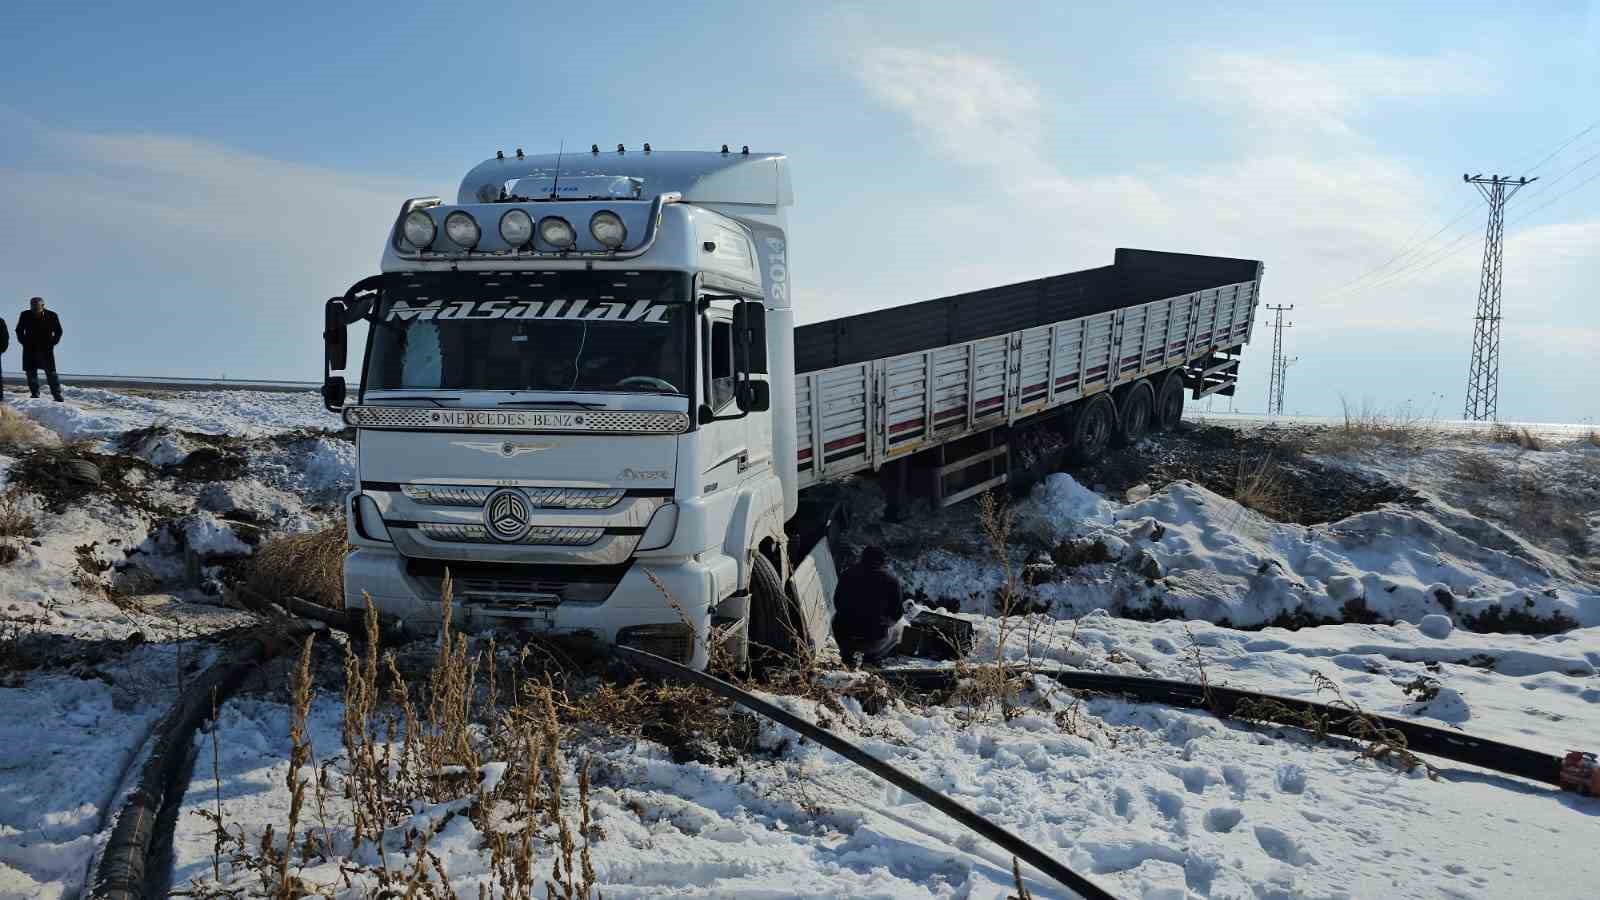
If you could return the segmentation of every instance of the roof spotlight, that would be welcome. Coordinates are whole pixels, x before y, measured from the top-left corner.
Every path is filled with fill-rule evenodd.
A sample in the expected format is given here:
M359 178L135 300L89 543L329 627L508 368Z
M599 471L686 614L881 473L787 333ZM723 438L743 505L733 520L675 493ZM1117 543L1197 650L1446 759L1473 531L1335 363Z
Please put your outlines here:
M467 212L460 210L456 210L447 215L445 219L445 231L450 240L459 246L468 249L474 248L479 242L481 235L480 229L475 219Z
M572 226L566 219L556 216L548 216L541 219L538 224L539 237L546 243L559 249L569 249L575 245L576 233Z
M426 212L422 210L413 210L405 216L402 225L402 229L405 239L417 249L424 250L430 246L436 237L437 227L432 217Z
M499 224L500 235L507 244L515 248L523 247L532 240L534 232L534 224L530 216L526 211L519 209L513 209L506 212L501 218Z
M590 233L601 245L614 250L622 246L627 236L626 225L614 211L602 210L593 215L589 224Z

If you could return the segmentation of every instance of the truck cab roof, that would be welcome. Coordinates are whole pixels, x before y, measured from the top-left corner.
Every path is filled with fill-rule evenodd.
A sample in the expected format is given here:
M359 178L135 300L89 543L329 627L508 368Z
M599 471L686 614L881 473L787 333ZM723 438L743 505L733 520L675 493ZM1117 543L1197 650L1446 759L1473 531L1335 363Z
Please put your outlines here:
M458 190L457 204L493 203L499 200L510 184L520 179L595 178L629 178L642 182L640 199L651 199L662 194L677 192L685 202L704 204L736 204L773 207L792 206L793 200L786 155L779 153L696 151L595 150L514 157L500 156L483 161L467 173Z

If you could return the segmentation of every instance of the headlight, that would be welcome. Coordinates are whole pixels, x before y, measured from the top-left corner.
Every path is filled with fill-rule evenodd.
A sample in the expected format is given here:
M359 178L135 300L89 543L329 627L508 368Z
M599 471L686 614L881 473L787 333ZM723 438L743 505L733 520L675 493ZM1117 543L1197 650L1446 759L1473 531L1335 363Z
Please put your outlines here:
M478 224L470 214L463 211L456 210L445 217L445 231L451 241L461 247L468 249L475 247L479 241L481 234Z
M655 512L650 520L635 549L640 550L658 549L671 543L675 533L678 519L678 510L676 504L666 503Z
M420 210L414 210L407 214L403 221L403 233L406 240L419 250L426 249L431 245L435 238L437 229L433 219L427 212Z
M573 228L569 222L563 218L555 216L549 216L540 220L538 225L539 235L544 242L555 247L564 249L572 247L575 243L576 236Z
M505 213L501 218L499 224L500 235L507 244L513 247L521 247L527 244L532 239L534 231L533 221L528 213L519 209L514 209Z
M625 224L617 214L608 210L603 210L594 214L589 223L590 232L597 242L606 247L612 249L620 248L626 240L627 232Z
M369 540L393 542L380 512L374 500L366 494L356 496L351 512L354 518L355 531L360 536Z

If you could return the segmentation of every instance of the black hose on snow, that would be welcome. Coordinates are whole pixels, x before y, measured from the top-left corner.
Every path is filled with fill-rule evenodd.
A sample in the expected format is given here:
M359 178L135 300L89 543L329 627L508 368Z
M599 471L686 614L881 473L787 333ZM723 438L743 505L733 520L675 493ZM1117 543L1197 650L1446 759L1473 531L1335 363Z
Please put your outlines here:
M211 715L214 701L219 703L237 689L248 674L273 657L295 646L296 634L279 625L262 627L224 648L224 656L187 687L155 728L150 754L139 772L136 784L126 797L94 872L88 895L97 900L139 900L160 894L150 882L149 857L156 824L165 803L181 795L184 786L176 784L193 747L195 730Z
M1235 717L1246 711L1245 719L1261 721L1260 711L1278 705L1292 717L1313 716L1329 733L1352 738L1351 728L1358 725L1347 709L1295 698L1186 682L1057 668L1017 669L1018 675L1029 672L1051 678L1067 688L1128 695L1147 702L1209 710L1221 717ZM1561 787L1562 757L1519 747L1405 719L1363 713L1370 722L1403 734L1409 750ZM960 676L959 670L948 666L933 668L896 668L875 670L887 680L924 689L952 688Z
M625 659L656 673L696 684L807 737L921 800L1082 896L1094 900L1115 898L1108 891L1062 864L1012 833L893 766L875 757L836 735L707 673L700 672L654 654L629 647L618 646L614 649Z

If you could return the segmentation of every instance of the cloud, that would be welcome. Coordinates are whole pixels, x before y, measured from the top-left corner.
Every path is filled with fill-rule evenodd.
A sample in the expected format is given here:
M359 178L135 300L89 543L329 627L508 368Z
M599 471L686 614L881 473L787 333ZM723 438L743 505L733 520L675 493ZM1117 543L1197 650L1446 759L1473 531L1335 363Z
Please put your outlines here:
M1041 102L1038 88L1026 78L1004 66L979 57L903 48L874 48L862 55L859 78L879 101L905 115L917 129L935 141L943 151L964 162L984 162L1001 153L1035 154L1041 143ZM1022 160L1030 168L1041 163L1036 157Z
M140 133L92 133L56 128L0 109L0 125L20 140L0 154L0 188L26 238L0 246L0 264L22 295L43 294L61 312L69 333L61 352L63 369L128 373L313 379L319 376L321 302L377 269L384 237L404 197L425 193L387 179L280 160L184 136Z
M1438 390L1461 390L1477 284L1479 212L1455 226L1468 235L1450 252L1427 256L1455 236L1454 230L1377 278L1361 278L1352 289L1337 291L1438 228L1433 179L1403 159L1379 153L1360 130L1363 115L1383 102L1407 98L1490 93L1490 79L1475 65L1453 58L1355 56L1331 59L1192 53L1172 85L1153 84L1151 91L1190 89L1201 102L1235 115L1211 115L1195 142L1241 148L1235 155L1192 164L1177 147L1169 165L1079 175L1070 148L1052 144L1051 117L1065 106L1015 70L978 56L881 47L860 53L855 72L872 95L911 124L923 141L989 184L978 200L943 199L943 217L960 221L971 236L994 234L979 254L952 254L924 290L927 297L1105 263L1118 245L1258 258L1266 261L1265 296L1273 302L1295 303L1298 326L1288 343L1305 348L1300 395L1307 411L1337 411L1342 373L1378 369L1394 384L1396 358L1373 347L1407 345L1394 334L1429 343L1434 364L1461 367L1440 373ZM1550 341L1553 351L1576 363L1598 324L1594 313L1563 306L1600 277L1600 264L1593 255L1600 222L1548 227L1507 237L1507 311L1520 303L1557 312L1571 338ZM1247 360L1242 394L1264 393L1266 365ZM1073 127L1115 135L1115 121L1097 123L1075 105ZM1552 317L1530 311L1523 319L1533 333ZM1542 387L1528 383L1524 400L1541 403ZM1273 140L1257 140L1270 126ZM1432 264L1407 269L1418 258Z
M1476 63L1461 57L1402 57L1360 53L1329 60L1237 53L1196 53L1192 58L1187 75L1189 89L1218 108L1234 109L1249 117L1255 125L1285 132L1316 132L1326 135L1350 135L1353 131L1352 121L1379 101L1490 93L1497 89Z

